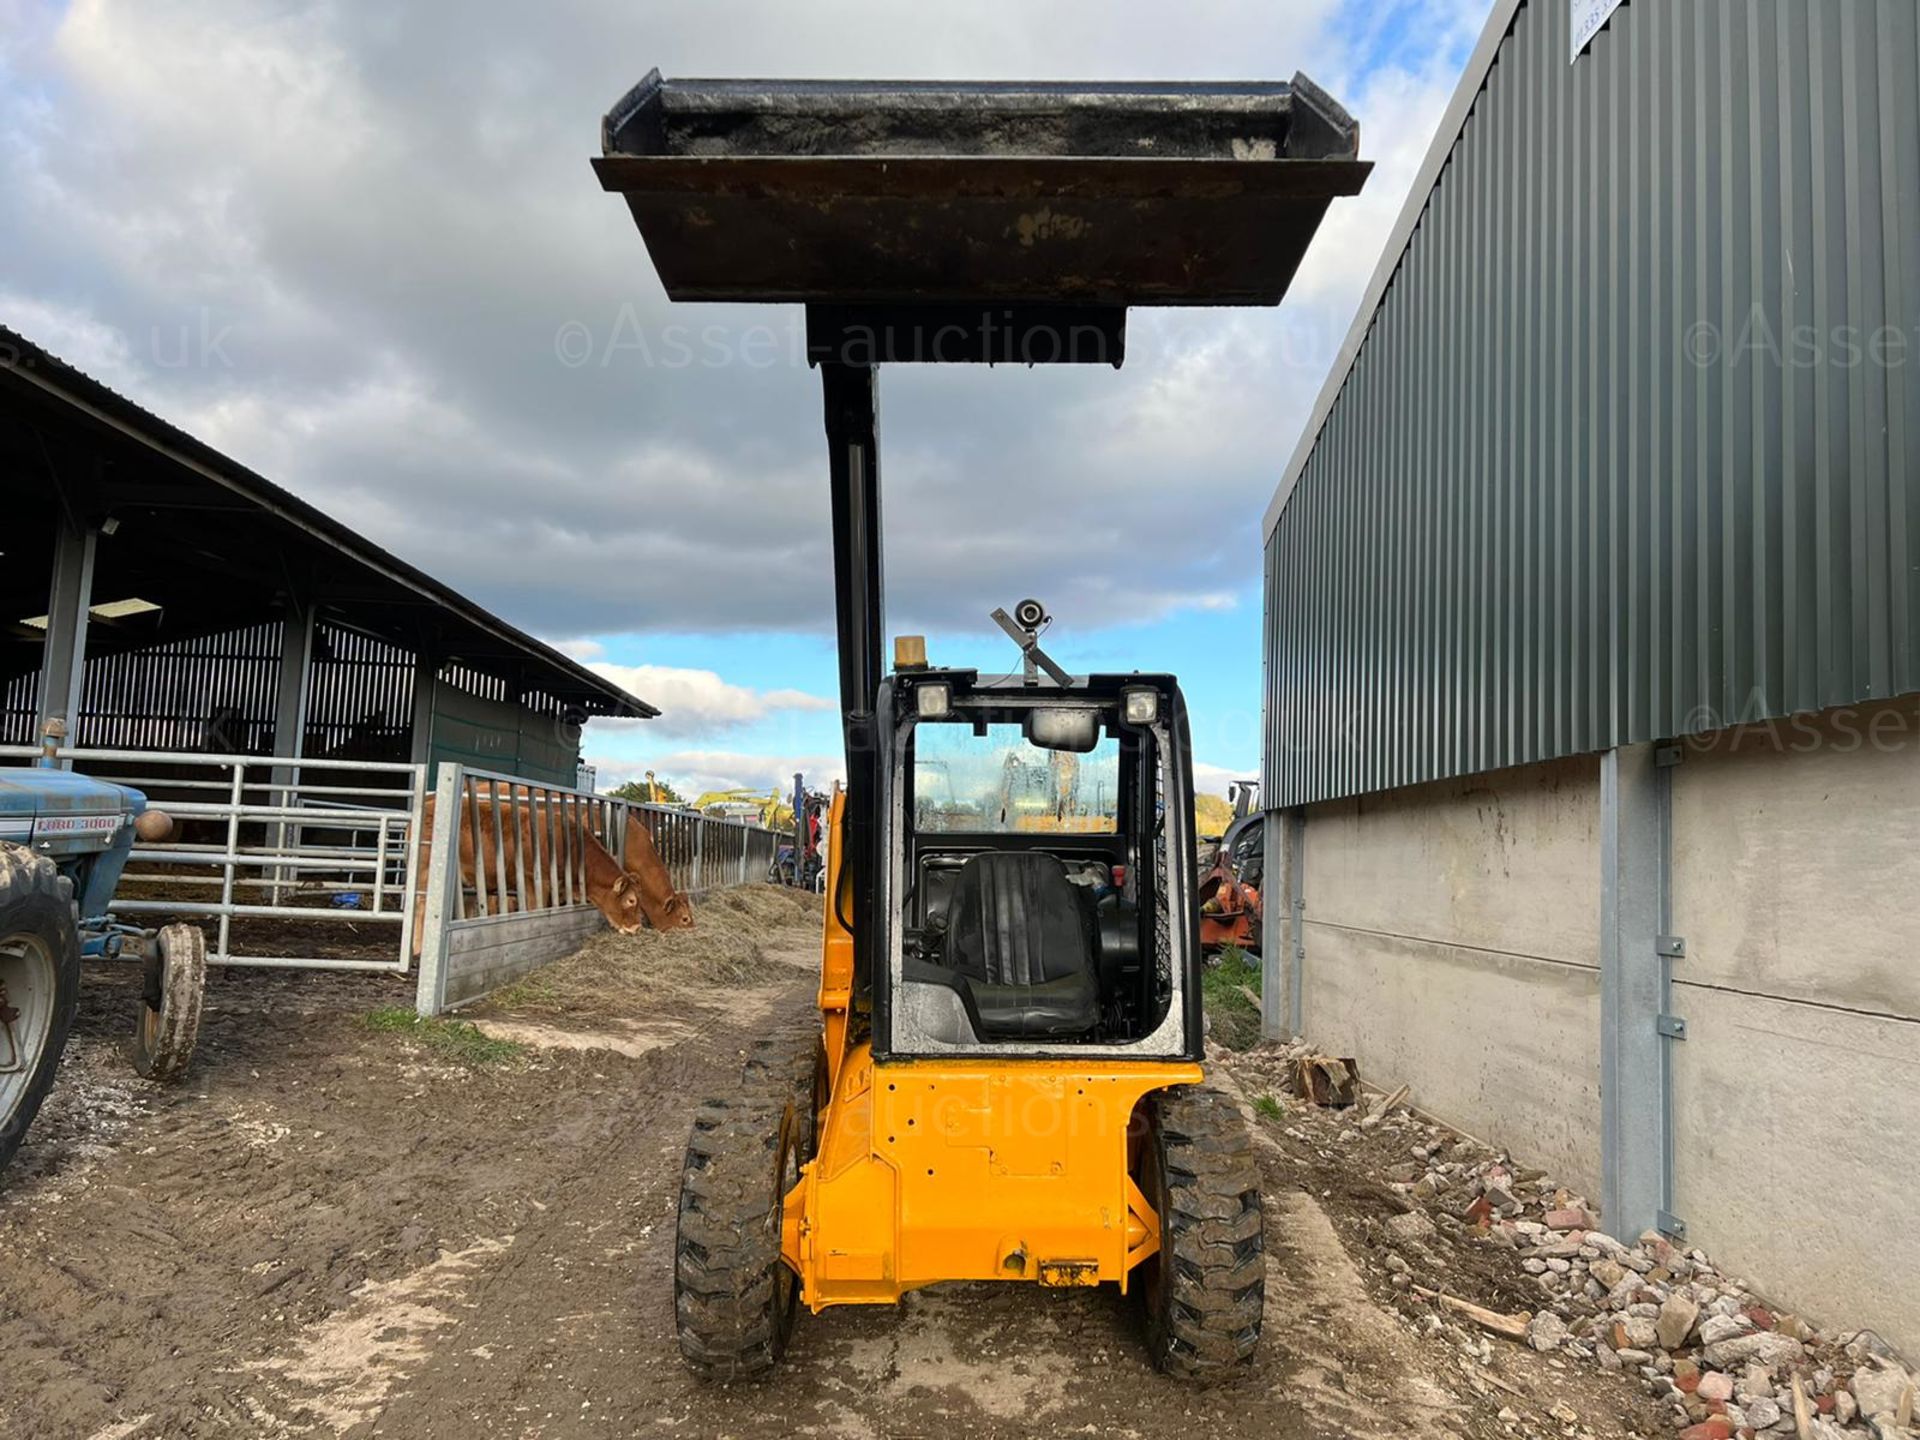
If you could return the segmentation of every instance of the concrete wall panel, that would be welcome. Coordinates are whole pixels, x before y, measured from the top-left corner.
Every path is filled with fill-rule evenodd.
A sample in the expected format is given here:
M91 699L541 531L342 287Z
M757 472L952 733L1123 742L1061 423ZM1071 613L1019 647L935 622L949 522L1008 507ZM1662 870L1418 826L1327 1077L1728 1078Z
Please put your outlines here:
M1920 897L1920 720L1909 700L1896 706L1756 728L1723 737L1710 749L1690 749L1674 774L1674 925L1689 947L1676 977L1740 990L1920 1020L1920 955L1913 924Z
M1912 1182L1920 1146L1920 948L1912 943L1920 902L1920 715L1891 705L1691 744L1673 776L1673 929L1687 939L1671 1005L1689 1024L1689 1039L1673 1045L1677 1185L1671 1209L1689 1224L1689 1238L1773 1300L1826 1325L1870 1325L1910 1352L1920 1351L1920 1298L1888 1257L1920 1253ZM1598 766L1580 759L1311 807L1305 836L1304 1032L1329 1051L1356 1056L1369 1083L1411 1083L1418 1106L1599 1198L1601 1175Z
M1311 809L1306 858L1308 917L1352 928L1597 967L1599 912L1598 766L1590 756L1322 805Z
M1418 1107L1597 1196L1600 1176L1599 977L1594 969L1316 924L1312 869L1308 869L1304 1032L1329 1052L1357 1057L1364 1080L1385 1087L1409 1083Z
M1905 1354L1920 1353L1920 1290L1913 1285L1913 1259L1920 1254L1920 1220L1913 1183L1920 1159L1920 1025L1685 985L1676 990L1676 1004L1689 1023L1689 1039L1675 1051L1676 1212L1688 1222L1690 1239L1775 1302L1826 1324L1873 1327Z

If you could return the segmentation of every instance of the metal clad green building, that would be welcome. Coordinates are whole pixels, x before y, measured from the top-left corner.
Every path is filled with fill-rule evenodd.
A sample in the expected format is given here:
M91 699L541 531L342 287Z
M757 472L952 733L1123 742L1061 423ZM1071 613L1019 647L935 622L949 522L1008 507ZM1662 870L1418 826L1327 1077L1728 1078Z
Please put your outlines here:
M1920 690L1920 13L1910 0L1633 0L1575 60L1567 0L1505 1L1437 151L1267 519L1267 794L1284 806Z
M1920 1349L1920 1295L1884 1265L1885 1236L1913 1234L1911 1168L1920 1142L1920 634L1920 7L1908 0L1498 0L1265 522L1265 990L1269 1032L1298 1031L1431 1112L1548 1170L1595 1202L1615 1235L1664 1230L1813 1320Z

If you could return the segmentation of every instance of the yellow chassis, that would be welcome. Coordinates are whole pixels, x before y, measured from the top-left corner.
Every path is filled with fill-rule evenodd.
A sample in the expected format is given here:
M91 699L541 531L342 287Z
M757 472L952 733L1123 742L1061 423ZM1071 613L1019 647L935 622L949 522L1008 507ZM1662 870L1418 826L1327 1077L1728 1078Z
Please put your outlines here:
M782 1256L802 1280L802 1299L815 1312L831 1305L893 1302L910 1289L946 1280L1025 1280L1054 1285L1126 1284L1130 1269L1159 1249L1159 1216L1134 1181L1129 1129L1140 1100L1155 1089L1201 1081L1201 1067L1189 1062L955 1059L875 1062L868 1044L850 1040L853 941L829 902L825 919L821 995L827 1091L814 1158L783 1201ZM826 894L838 894L844 799L835 797Z

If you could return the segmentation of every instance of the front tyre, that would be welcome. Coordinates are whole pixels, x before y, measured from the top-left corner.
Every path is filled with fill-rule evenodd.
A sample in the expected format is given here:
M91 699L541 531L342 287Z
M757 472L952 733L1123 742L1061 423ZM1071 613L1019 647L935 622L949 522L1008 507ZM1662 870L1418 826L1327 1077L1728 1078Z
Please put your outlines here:
M69 882L60 876L51 861L13 844L0 843L0 1168L10 1161L51 1087L77 1006L80 948Z
M1265 1272L1259 1175L1244 1120L1227 1095L1207 1087L1178 1086L1148 1096L1138 1184L1160 1217L1160 1248L1142 1264L1138 1278L1147 1348L1156 1366L1173 1376L1204 1383L1227 1378L1249 1365L1261 1333Z
M140 1076L159 1083L171 1083L186 1072L194 1050L201 1017L207 969L205 935L196 927L178 922L160 929L149 960L132 1043L133 1063Z
M685 1154L676 1238L675 1307L678 1344L689 1367L702 1378L723 1381L761 1377L772 1370L788 1345L799 1301L799 1279L781 1258L783 1204L812 1151L814 1071L818 1040L807 1046L759 1047L749 1059L737 1098L705 1101L696 1114Z

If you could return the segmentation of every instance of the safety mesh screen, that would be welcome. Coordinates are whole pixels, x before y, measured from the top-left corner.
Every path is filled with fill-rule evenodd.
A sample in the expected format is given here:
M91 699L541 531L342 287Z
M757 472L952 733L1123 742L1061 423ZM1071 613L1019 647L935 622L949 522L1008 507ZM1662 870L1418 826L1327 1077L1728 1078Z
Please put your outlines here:
M1153 763L1155 794L1155 836L1153 848L1154 888L1155 963L1158 995L1163 999L1170 995L1172 970L1167 828L1166 787L1166 770L1162 748L1156 742Z

